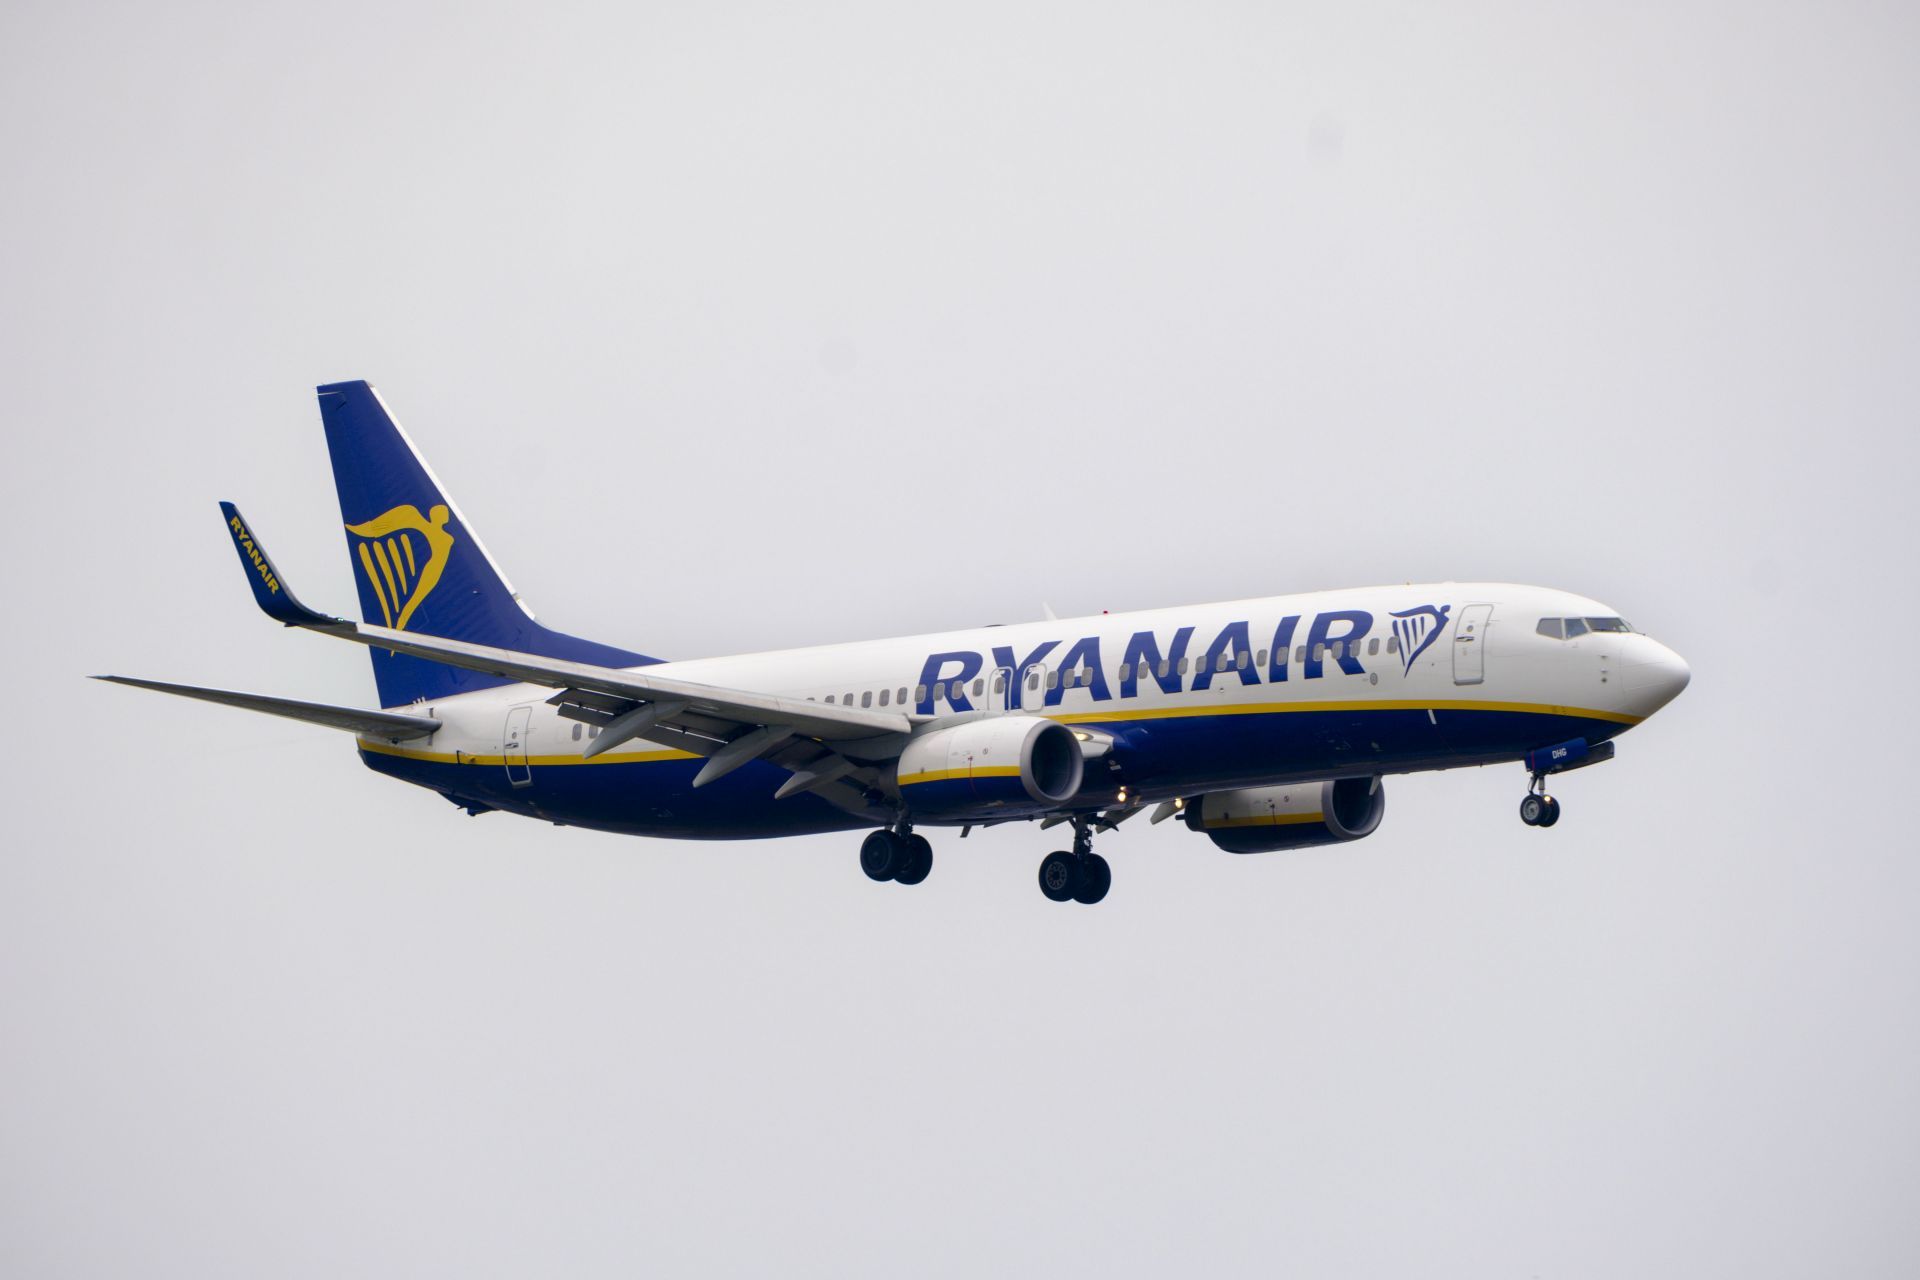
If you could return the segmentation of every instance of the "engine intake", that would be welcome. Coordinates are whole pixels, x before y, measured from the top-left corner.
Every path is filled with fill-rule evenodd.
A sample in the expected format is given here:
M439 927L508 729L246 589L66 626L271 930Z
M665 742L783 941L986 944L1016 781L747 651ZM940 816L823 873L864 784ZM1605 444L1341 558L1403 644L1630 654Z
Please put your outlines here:
M1080 789L1084 765L1079 742L1065 726L1042 717L1011 715L980 719L922 733L908 744L897 762L897 781L902 797L916 818L957 819L1008 816L1051 809L1072 797Z
M1237 854L1261 853L1350 841L1372 834L1385 814L1384 788L1378 778L1350 778L1342 780L1251 788L1206 794L1185 807L1184 816L1189 828L1206 833L1219 848Z

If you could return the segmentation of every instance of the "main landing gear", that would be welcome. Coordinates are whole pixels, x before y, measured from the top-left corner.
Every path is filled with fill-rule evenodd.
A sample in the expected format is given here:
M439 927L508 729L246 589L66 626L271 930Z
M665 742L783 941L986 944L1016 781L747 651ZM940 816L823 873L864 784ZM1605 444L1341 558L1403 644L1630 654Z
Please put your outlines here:
M1089 905L1101 902L1111 886L1111 869L1106 860L1091 851L1091 819L1077 816L1074 820L1075 833L1072 851L1058 851L1048 854L1040 865L1038 878L1041 891L1050 900L1061 903L1070 900Z
M867 876L876 881L891 881L914 886L925 880L931 870L933 854L930 843L923 837L912 833L909 825L903 822L895 829L882 829L871 832L863 842L860 855L862 868Z
M1521 819L1526 825L1543 828L1552 827L1560 818L1561 806L1556 799L1545 793L1545 774L1533 774L1531 780L1529 793L1520 804L1519 810Z

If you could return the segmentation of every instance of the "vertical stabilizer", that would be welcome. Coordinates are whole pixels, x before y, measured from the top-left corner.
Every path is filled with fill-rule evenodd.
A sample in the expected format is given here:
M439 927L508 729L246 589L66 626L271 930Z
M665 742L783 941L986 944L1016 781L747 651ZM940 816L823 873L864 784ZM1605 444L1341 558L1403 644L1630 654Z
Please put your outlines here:
M602 666L631 667L656 661L639 654L552 631L536 622L520 603L472 528L368 382L355 381L320 386L318 394L363 621L392 628ZM381 705L390 707L506 684L502 679L376 649L372 657Z

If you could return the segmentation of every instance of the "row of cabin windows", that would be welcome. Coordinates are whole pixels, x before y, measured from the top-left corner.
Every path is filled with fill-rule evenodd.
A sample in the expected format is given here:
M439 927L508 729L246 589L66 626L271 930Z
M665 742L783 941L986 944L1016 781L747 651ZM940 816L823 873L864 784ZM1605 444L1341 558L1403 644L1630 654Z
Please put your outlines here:
M577 741L581 740L583 726L576 722L572 727L571 735L573 740ZM600 726L587 726L586 736L590 739L599 737Z
M1181 675L1204 668L1204 661L1181 657L1177 662L1162 658L1156 667L1143 660L1135 668L1122 663L1117 675L1124 681L1131 675L1137 679L1166 678L1176 672ZM1263 648L1256 652L1240 651L1218 655L1213 668L1217 672L1267 666L1269 651ZM1057 669L1046 670L1046 689L1082 687L1092 684L1092 669L1083 667L1064 673ZM1361 656L1362 647L1359 642L1335 641L1312 646L1315 661ZM932 689L932 698L961 698L969 692L966 680L936 683ZM896 700L902 707L909 704L909 689L904 687L878 690L877 706L886 707ZM825 703L855 705L855 693L824 696ZM1038 691L1042 683L1039 669L1029 669L1025 684L1029 690ZM972 680L970 694L977 699L986 693L987 680L983 677ZM876 692L869 690L860 693L858 705L866 709L876 705ZM992 693L997 696L1005 692L1005 673L997 672L992 679ZM923 684L912 687L912 702L926 702L929 688ZM1377 636L1366 643L1365 654L1377 657L1383 645ZM1293 662L1301 665L1308 660L1308 646L1302 645L1293 650ZM1390 636L1385 642L1385 652L1391 655L1399 653L1399 639Z

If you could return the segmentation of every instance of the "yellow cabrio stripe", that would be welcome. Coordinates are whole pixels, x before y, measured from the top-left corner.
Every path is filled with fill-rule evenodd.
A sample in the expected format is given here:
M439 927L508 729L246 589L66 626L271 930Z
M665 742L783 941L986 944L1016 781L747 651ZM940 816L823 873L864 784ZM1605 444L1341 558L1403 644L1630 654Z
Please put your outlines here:
M1283 702L1244 704L1195 705L1129 710L1098 711L1050 716L1061 723L1090 723L1213 716L1403 710L1497 711L1596 719L1633 726L1645 717L1587 708L1547 704L1469 700L1382 700Z
M989 777L1017 777L1020 773L1018 766L983 766L979 767L925 771L917 774L901 776L897 781L903 786L935 781Z
M636 752L611 752L588 760L573 754L553 755L513 756L513 763L546 766L592 765L623 763L645 763L681 759L699 759L696 753L668 749ZM476 765L505 765L507 757L500 754L443 753L395 746L384 743L362 741L358 744L361 751L408 759L451 764Z

